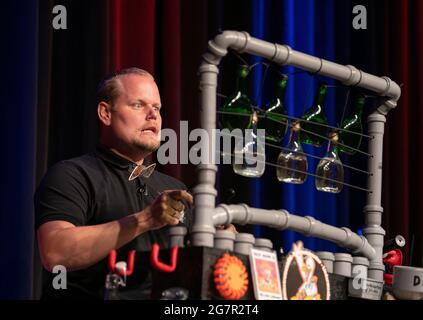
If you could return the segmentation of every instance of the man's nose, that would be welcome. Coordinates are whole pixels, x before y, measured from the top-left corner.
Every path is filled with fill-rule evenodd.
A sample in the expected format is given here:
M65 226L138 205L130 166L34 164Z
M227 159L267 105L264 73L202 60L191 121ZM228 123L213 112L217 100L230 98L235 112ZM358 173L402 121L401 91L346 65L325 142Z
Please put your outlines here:
M153 120L157 119L159 112L156 108L152 106L148 106L147 117L147 119L152 120Z

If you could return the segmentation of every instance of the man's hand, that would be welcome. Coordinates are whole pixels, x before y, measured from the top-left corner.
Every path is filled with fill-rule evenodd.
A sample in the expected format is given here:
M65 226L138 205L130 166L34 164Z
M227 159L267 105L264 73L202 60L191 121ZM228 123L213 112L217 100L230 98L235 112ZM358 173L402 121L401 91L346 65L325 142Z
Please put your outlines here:
M238 232L236 228L233 224L230 224L226 225L222 225L216 226L216 229L220 230L224 230L233 232L233 233L237 234Z
M177 225L179 222L184 212L185 206L182 201L183 199L191 205L193 202L193 198L191 194L183 190L166 190L159 195L152 204L143 210L140 214L140 224L147 223L148 230L153 230L161 228L167 225Z

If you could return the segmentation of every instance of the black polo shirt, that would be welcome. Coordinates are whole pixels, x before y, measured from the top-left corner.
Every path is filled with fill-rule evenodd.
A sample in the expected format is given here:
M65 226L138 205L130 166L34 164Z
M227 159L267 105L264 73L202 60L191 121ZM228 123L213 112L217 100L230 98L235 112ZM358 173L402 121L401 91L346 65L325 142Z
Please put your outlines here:
M148 178L140 177L130 181L128 179L136 164L117 155L105 147L99 145L94 152L73 159L61 161L49 169L38 188L34 197L35 211L35 226L37 230L40 225L49 221L60 220L67 221L77 226L96 225L113 221L140 211L153 202L157 195L164 190L175 189L187 189L183 183L171 177L156 171ZM55 275L44 270L43 283L43 298L103 298L105 278L108 272L106 259L86 269L67 273L67 290L55 290L52 286L52 281ZM125 260L127 252L131 249L139 251L149 251L153 242L157 243L163 248L168 248L167 234L168 226L161 229L146 232L118 250L118 258ZM133 276L134 281L129 281L133 288L141 286L145 289L150 285L149 280L142 276ZM190 219L189 207L187 207L185 215L188 224ZM145 283L136 284L137 280Z

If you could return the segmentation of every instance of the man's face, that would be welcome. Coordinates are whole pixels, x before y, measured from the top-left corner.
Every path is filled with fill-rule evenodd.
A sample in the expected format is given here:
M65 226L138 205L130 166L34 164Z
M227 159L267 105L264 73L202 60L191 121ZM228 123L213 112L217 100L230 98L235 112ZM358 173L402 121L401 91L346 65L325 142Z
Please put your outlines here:
M115 102L115 104L111 110L111 115L110 128L116 138L123 143L132 149L150 153L158 149L160 145L160 133L162 121L160 113L161 101L159 91L156 84L152 78L145 76L131 74L120 77L121 89L121 93Z

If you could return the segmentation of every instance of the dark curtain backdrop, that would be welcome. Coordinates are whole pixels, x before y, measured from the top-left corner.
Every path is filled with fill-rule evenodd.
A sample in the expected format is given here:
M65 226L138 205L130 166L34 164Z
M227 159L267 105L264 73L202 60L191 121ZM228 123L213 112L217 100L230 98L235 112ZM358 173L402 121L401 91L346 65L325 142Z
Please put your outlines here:
M0 210L0 299L9 298L30 298L32 290L33 244L33 228L32 199L35 182L36 129L37 97L37 74L38 42L37 38L38 10L37 4L28 0L21 3L13 2L1 3L0 8L0 24L2 48L1 52L2 70L2 85L0 86L2 118L3 122L0 128L2 146L1 161L2 173L1 177Z
M154 75L161 91L163 106L163 126L179 131L180 120L188 121L190 129L198 127L198 85L197 70L208 41L223 29L246 30L253 36L269 41L288 44L295 49L344 64L352 64L365 71L379 75L386 75L402 85L403 94L397 108L388 115L384 148L383 202L384 210L383 224L389 238L401 233L407 240L407 263L423 266L422 256L423 202L420 196L423 173L421 166L423 155L419 147L422 143L422 101L423 43L420 36L423 31L423 5L422 1L392 0L388 1L280 0L269 1L177 0L150 0L68 1L39 0L17 5L10 2L1 5L2 50L6 85L1 87L5 122L1 126L4 150L2 158L3 177L2 182L0 228L2 256L0 260L0 298L38 298L40 285L40 265L34 236L32 198L35 189L48 167L60 160L84 154L95 146L98 135L95 100L95 91L98 81L106 74L117 69L132 66L144 68ZM285 208L294 213L313 216L323 221L339 226L348 226L355 232L362 227L365 196L362 192L346 188L337 196L316 192L311 176L303 186L282 185L276 181L274 168L268 168L261 179L247 179L233 175L231 167L222 166L218 175L219 201L226 201L226 190L233 188L237 193L231 200L265 208ZM290 115L299 116L311 101L318 79L290 68L280 69L290 74L287 104ZM302 239L310 249L338 251L334 245L322 240L306 238L292 232L283 232L257 227L239 227L243 231L253 231L257 236L270 237L277 247L282 246L287 250L294 240ZM267 102L272 92L272 71L265 74L263 66L257 66L250 77L250 96L260 107ZM227 96L233 90L235 66L241 61L233 53L222 61L219 91ZM346 89L337 87L330 90L326 110L330 124L337 124L342 114ZM191 188L195 182L194 167L190 165L165 165L161 170L182 180ZM352 29L352 8L357 4L365 5L368 12L368 30ZM67 30L52 30L52 7L59 4L67 8ZM364 168L367 160L362 156L342 157L343 163ZM366 178L346 171L347 180L365 187ZM276 159L277 150L267 150L267 159ZM321 156L323 151L305 147L307 152ZM251 64L259 62L259 58L243 56ZM317 163L310 159L310 169L314 170Z

